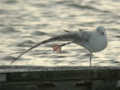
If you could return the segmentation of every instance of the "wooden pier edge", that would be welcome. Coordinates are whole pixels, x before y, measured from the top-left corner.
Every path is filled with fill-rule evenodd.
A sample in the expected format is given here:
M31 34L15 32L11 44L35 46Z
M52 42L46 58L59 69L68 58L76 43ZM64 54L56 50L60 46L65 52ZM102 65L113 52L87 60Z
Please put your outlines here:
M37 80L35 79L44 80L70 80L68 79L73 80L71 79L76 80L119 80L120 78L120 67L76 67L78 66L70 67L48 67L32 66L0 66L0 74L5 74L7 75L7 79L14 80Z
M113 86L112 87L113 84L115 88L117 83L117 82L120 78L120 67L86 67L80 67L76 66L70 67L65 66L63 67L51 67L33 66L0 66L0 82L1 90L4 90L4 86L5 87L11 87L12 84L15 88L15 86L20 84L21 85L28 85L28 82L30 86L34 84L35 84L35 88L37 83L38 84L45 86L44 85L39 83L48 82L56 82L54 83L61 82L63 83L68 82L72 84L68 86L72 86L73 81L74 82L85 81L90 84L91 80L96 86L96 82L93 81L97 81L97 83L102 82L97 87L102 85L104 83L103 87L105 84L106 86L105 82L106 83L105 81L109 81L107 82L107 86L109 82L110 85L107 87L112 86L110 89L111 90L112 90ZM46 83L48 84L44 84L48 86L54 86L54 84ZM96 89L91 89L94 90L99 90L98 88ZM75 85L81 85L79 83ZM50 90L54 90L54 89L48 89ZM10 90L8 89L10 88L6 89L5 90ZM87 89L82 89L85 90L89 90ZM78 89L74 89L72 90L76 90ZM103 90L107 89L105 88L106 89L101 89ZM18 90L20 89L18 88L17 88ZM58 90L56 88L55 90ZM118 89L113 89L116 90ZM112 85L111 83L112 81ZM65 83L64 85L66 85ZM14 89L13 87L12 89ZM62 90L61 88L60 90Z

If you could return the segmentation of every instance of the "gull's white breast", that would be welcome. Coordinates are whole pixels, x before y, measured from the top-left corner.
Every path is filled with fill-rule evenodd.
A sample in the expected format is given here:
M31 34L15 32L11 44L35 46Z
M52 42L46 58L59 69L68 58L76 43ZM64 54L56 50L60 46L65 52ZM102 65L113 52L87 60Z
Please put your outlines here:
M106 34L102 35L96 32L95 32L91 34L94 34L92 35L91 36L91 37L88 43L88 49L90 49L90 51L95 52L97 52L103 50L107 45L107 39Z

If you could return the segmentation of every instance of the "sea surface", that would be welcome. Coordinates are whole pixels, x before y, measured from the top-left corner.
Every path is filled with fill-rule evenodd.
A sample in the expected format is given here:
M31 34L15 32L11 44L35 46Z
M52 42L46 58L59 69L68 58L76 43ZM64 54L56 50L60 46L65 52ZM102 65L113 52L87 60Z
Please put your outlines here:
M55 44L60 44L65 42L57 42L59 41L49 43L44 45L42 45L34 49L27 53L15 62L12 65L11 62L16 57L19 55L19 54L37 43L52 37L56 35L59 35L65 33L64 29L65 30L72 31L76 31L80 29L87 30L95 30L97 26L103 26L105 27L108 39L108 45L106 49L100 52L94 54L94 56L92 60L92 65L95 66L119 66L120 64L120 0L0 0L0 65L10 65L41 66L89 66L89 56L87 55L88 51L84 48L75 44L73 44L67 45L62 48L62 53L57 53L52 50L52 46Z

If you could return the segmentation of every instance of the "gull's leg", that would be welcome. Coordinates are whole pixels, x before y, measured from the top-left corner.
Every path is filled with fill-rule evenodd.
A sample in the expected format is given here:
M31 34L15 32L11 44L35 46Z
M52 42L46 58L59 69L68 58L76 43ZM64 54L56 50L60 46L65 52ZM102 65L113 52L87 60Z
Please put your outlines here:
M91 68L92 64L92 59L93 55L90 51L90 61L89 65Z

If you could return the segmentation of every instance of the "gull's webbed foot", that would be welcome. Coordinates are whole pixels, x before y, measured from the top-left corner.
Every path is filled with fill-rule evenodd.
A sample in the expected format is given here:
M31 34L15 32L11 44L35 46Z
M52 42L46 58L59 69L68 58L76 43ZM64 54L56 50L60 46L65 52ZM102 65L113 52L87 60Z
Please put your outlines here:
M52 47L54 49L52 50L58 53L61 53L61 47L63 46L59 45L55 45Z
M62 47L71 43L73 42L66 42L68 43L64 43L60 45L57 44L52 47L54 52L55 50L57 53L61 53L62 51Z

